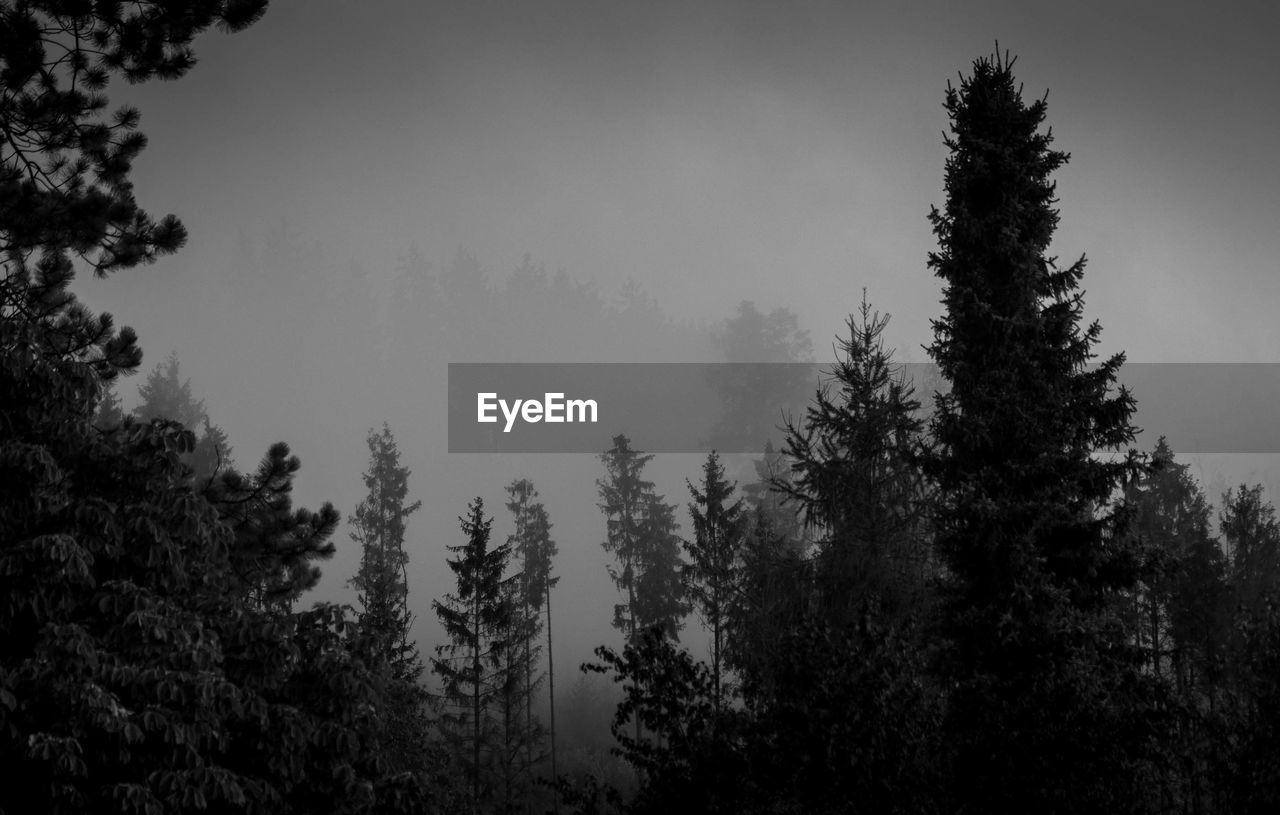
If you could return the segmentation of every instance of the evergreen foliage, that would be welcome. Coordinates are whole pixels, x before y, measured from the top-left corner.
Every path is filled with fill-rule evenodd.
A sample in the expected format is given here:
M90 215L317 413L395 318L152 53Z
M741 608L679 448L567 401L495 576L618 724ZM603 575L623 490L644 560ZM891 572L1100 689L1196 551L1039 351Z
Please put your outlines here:
M103 276L178 249L186 234L172 216L156 222L135 204L129 167L144 143L131 108L106 118L104 89L112 73L133 81L181 76L193 63L192 38L212 25L238 31L261 15L265 2L91 4L2 3L0 119L6 135L0 154L0 558L0 756L7 771L0 806L5 812L406 812L433 806L424 774L387 774L383 759L382 678L370 668L370 649L341 609L325 604L297 613L287 606L315 580L309 561L328 555L337 513L293 511L288 498L297 464L282 444L272 448L257 477L245 478L229 470L198 486L186 461L198 445L193 430L165 417L143 423L112 408L105 389L121 374L134 372L142 359L135 334L85 310L69 289L75 258Z
M396 679L415 682L423 670L417 647L410 634L414 616L409 611L407 569L409 557L404 548L407 518L421 507L421 500L407 505L409 469L400 465L399 447L385 422L380 432L371 430L367 438L370 454L369 467L363 478L368 492L349 519L351 539L361 547L360 567L349 584L359 592L360 624L384 644L386 659Z
M510 554L509 544L490 547L492 518L485 518L482 498L476 497L469 506L467 515L458 518L467 543L447 548L457 556L447 561L457 580L456 592L434 602L434 608L450 642L436 647L432 667L443 683L442 711L439 720L443 734L463 767L473 807L485 801L494 790L502 743L497 708L510 689L507 685L511 677L506 665L506 652L516 644L510 639L513 614L510 591L503 577Z
M798 552L786 537L777 533L764 506L758 505L749 518L750 524L743 538L741 555L731 600L726 610L723 652L725 667L736 672L743 695L748 700L775 698L786 691L780 684L782 674L786 669L783 644L792 631L796 631L811 614L812 564Z
M1132 513L1131 533L1148 549L1155 566L1134 593L1136 618L1133 623L1136 637L1154 674L1172 679L1181 691L1211 690L1217 682L1223 647L1228 637L1230 611L1227 590L1226 559L1210 528L1210 507L1198 485L1189 474L1189 465L1176 462L1167 441L1161 436L1153 452L1151 472L1132 486L1127 499Z
M531 481L519 478L506 488L510 499L506 506L514 517L516 530L511 539L513 554L520 565L520 603L526 622L522 628L524 635L522 661L524 672L522 687L524 693L525 727L525 748L524 765L527 784L531 785L533 768L537 757L534 753L540 728L534 716L534 694L545 675L548 684L549 726L546 733L550 740L551 776L556 777L554 664L552 657L551 590L559 581L559 577L553 575L553 564L558 548L550 534L551 526L548 514ZM540 653L545 653L547 660L546 674L538 675L536 662ZM546 633L545 651L533 643L540 630ZM538 617L545 610L545 618Z
M790 479L773 481L775 488L794 501L818 539L815 569L820 606L827 621L837 628L857 622L860 604L873 598L883 611L898 618L917 611L929 573L927 527L928 487L918 464L923 426L911 384L903 379L881 339L889 317L872 311L864 293L859 315L848 319L848 337L839 341L830 383L824 383L807 409L802 426L788 421L784 454L790 463Z
M349 519L351 539L361 547L360 567L349 584L357 590L360 609L356 619L366 635L379 644L377 664L387 672L388 760L396 771L420 770L427 762L425 751L429 728L427 717L428 695L420 682L424 669L416 641L410 635L415 616L409 611L408 554L405 550L406 519L421 507L420 500L407 504L409 469L400 465L399 447L385 422L380 432L371 430L367 438L371 459L363 480L369 492Z
M1116 492L1143 472L1135 454L1100 457L1133 441L1133 398L1114 383L1124 356L1118 354L1089 369L1100 325L1081 326L1083 258L1063 269L1046 253L1058 220L1051 174L1066 162L1067 154L1051 149L1052 135L1040 129L1047 108L1043 99L1025 104L1006 55L976 60L972 74L947 91L945 106L951 120L946 169L946 205L930 215L939 244L928 263L943 283L944 317L934 322L935 340L929 350L952 389L937 398L932 430L938 448L928 460L939 491L936 546L947 576L940 620L945 641L944 676L950 686L945 729L952 752L953 808L959 811L1095 812L1129 808L1140 796L1136 780L1148 770L1145 747L1156 735L1145 708L1159 704L1158 696L1137 670L1137 659L1114 612L1118 595L1136 586L1142 560L1122 531L1123 514L1113 507Z
M170 419L195 432L199 427L204 431L197 439L196 446L186 459L192 468L194 477L202 481L209 481L221 470L232 467L231 450L226 434L220 427L211 424L202 400L195 399L189 380L181 379L179 362L174 353L152 370L139 390L140 402L133 414L142 421L151 421L159 418Z
M1261 485L1242 485L1223 496L1220 529L1230 561L1230 580L1234 588L1235 600L1245 613L1256 618L1265 617L1270 594L1280 583L1280 526L1277 522L1273 505L1263 497Z
M694 500L689 506L694 528L694 539L683 543L690 559L684 571L687 592L704 625L711 633L711 675L713 708L718 712L722 705L724 648L727 620L737 581L741 546L746 530L742 498L729 502L735 487L726 481L723 467L713 450L704 462L701 489L686 481Z
M80 258L102 277L177 250L185 242L186 231L173 215L156 220L137 205L129 175L134 161L147 142L138 128L139 110L124 106L108 115L105 89L114 74L131 82L182 77L195 63L192 40L211 26L239 32L264 14L267 0L206 0L183 3L69 3L38 0L31 2L6 2L0 7L5 35L0 41L1 84L0 115L6 137L0 145L0 255L5 257L6 285L23 284L45 288L71 275L71 258Z
M327 603L298 608L333 552L338 511L293 506L300 461L280 442L244 474L171 354L145 377L136 411L123 412L114 384L142 364L136 335L85 308L70 290L77 264L102 277L178 250L187 235L175 217L153 218L135 202L130 167L145 144L136 109L107 112L108 79L179 78L194 64L193 39L211 26L237 32L264 13L262 0L116 3L0 2L0 595L0 813L309 813L534 812L543 802L587 812L682 813L1276 812L1280 803L1280 523L1259 484L1227 491L1215 530L1207 498L1163 437L1147 464L1132 449L1134 399L1117 384L1122 354L1094 363L1100 326L1084 322L1083 259L1062 268L1048 252L1058 223L1053 177L1069 157L1053 148L1044 99L1025 102L1007 54L980 59L947 95L946 204L929 216L939 245L928 261L944 288L930 352L947 384L929 420L882 340L889 321L864 301L838 342L830 377L738 495L714 451L689 487L692 538L680 540L676 513L644 475L652 457L614 436L597 486L622 649L598 648L586 672L608 674L622 687L611 728L616 754L636 771L634 796L589 774L580 785L558 776L551 604L558 552L547 510L527 478L506 487L515 533L497 546L480 497L459 520L465 541L448 547L456 590L432 604L446 637L429 663L443 690L430 711L408 603L406 520L417 511L390 427L370 431L366 494L348 520L360 557L357 611ZM466 251L438 278L415 247L400 263L390 327L426 322L457 351L494 334L510 354L531 334L527 304L536 301L613 329L620 342L674 326L633 280L616 306L529 258L499 287ZM742 302L714 340L729 363L787 363L810 359L812 344L793 313ZM737 366L715 382L725 400L724 440L759 442L779 428L760 409L787 402L805 381L780 364L775 377ZM695 609L711 636L705 664L678 643L685 617ZM348 331L378 331L365 277L347 281L369 318ZM582 718L596 706L580 692L568 708ZM550 728L534 715L546 681ZM553 781L534 778L549 754Z

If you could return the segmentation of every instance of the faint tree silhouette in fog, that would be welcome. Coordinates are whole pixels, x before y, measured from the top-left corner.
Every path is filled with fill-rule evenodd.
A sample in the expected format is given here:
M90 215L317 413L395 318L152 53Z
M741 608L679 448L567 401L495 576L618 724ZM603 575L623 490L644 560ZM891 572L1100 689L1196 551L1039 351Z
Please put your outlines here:
M546 678L548 682L550 756L552 778L557 774L555 732L554 666L552 650L551 590L559 581L559 577L553 575L553 564L558 548L550 534L551 526L546 508L537 498L539 494L528 479L518 479L508 486L508 509L514 516L516 530L511 539L513 554L520 566L520 601L524 614L532 621L525 625L523 690L525 694L526 732L526 770L532 773L535 725L533 695L542 678L535 675L535 664L539 649L531 644L540 629L546 633L545 653L547 660ZM538 615L544 610L546 617L539 622Z
M181 378L179 362L176 353L171 353L166 360L156 365L139 388L140 402L133 412L139 420L170 419L195 432L202 430L197 439L195 448L186 459L192 468L195 478L203 481L212 477L220 470L230 469L233 465L229 441L222 428L211 423L202 400L195 399L189 381Z
M727 320L714 336L714 342L725 362L734 364L715 369L711 384L719 394L724 406L722 417L712 432L708 445L724 450L758 450L777 439L787 411L804 404L814 385L809 367L799 364L812 361L812 344L808 331L801 329L796 315L786 308L777 308L764 315L751 301L741 301L735 316Z
M723 681L723 657L726 623L737 586L742 543L746 533L746 518L743 513L743 499L731 500L735 486L726 481L723 467L714 451L708 455L703 467L703 477L698 486L685 480L694 500L688 505L694 528L694 537L683 544L690 559L684 573L688 594L705 627L711 633L711 683L713 709L718 713L722 706Z

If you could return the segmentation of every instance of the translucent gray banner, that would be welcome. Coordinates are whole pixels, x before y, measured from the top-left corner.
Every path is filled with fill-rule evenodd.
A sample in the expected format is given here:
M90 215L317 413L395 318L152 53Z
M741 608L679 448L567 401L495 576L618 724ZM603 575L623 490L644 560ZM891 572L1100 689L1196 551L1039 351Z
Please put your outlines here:
M767 441L778 442L784 417L801 418L820 384L830 381L830 364L629 363L449 363L448 372L450 453L598 453L610 447L612 437L626 433L635 449L657 453L759 453ZM1179 453L1280 453L1280 427L1274 417L1280 404L1280 363L1128 363L1119 377L1139 402L1134 424L1142 430L1136 446L1148 450L1162 434ZM901 374L915 384L917 397L929 411L934 390L946 387L933 364L901 364Z

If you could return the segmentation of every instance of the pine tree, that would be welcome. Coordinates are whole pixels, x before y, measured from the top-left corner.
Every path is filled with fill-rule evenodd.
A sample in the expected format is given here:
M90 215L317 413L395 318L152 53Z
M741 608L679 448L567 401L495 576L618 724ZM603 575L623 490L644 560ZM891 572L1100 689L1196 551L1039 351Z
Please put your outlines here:
M182 4L145 2L122 6L69 5L43 1L4 4L4 38L0 46L6 92L0 99L0 119L9 135L0 146L0 182L7 204L0 213L0 255L5 258L6 284L35 282L37 286L70 277L73 254L102 277L176 251L185 242L186 230L172 214L157 221L139 207L129 177L133 162L147 143L137 128L141 116L136 108L122 107L105 117L107 99L104 90L114 74L133 82L181 77L196 63L191 44L200 33L215 25L226 31L239 31L253 24L266 10L266 0L225 1ZM82 310L73 322L83 322L88 315ZM36 269L28 264L37 255Z
M535 556L530 558L526 567L529 572L530 601L535 609L545 608L545 622L548 692L548 732L550 743L551 778L558 778L556 733L552 611L551 594L561 578L552 574L553 560L559 549L550 536L551 524L545 507L540 503L534 505L525 533L531 551ZM555 805L558 812L558 800Z
M1171 739L1163 747L1178 760L1162 780L1161 794L1169 801L1180 801L1192 811L1217 811L1212 802L1212 765L1220 761L1210 739L1222 729L1219 711L1225 712L1224 669L1233 637L1225 560L1219 543L1210 530L1210 507L1187 464L1178 463L1164 437L1159 439L1153 452L1150 471L1125 491L1131 519L1129 532L1151 565L1131 594L1130 627L1148 672L1171 685L1178 725Z
M1226 564L1221 550L1210 530L1210 507L1200 487L1189 474L1189 465L1176 462L1164 436L1159 439L1153 452L1151 472L1130 488L1127 500L1132 512L1131 533L1150 551L1155 567L1134 593L1137 641L1147 654L1149 664L1154 674L1173 678L1181 690L1188 691L1208 674L1219 661L1218 646L1223 642L1227 627Z
M384 423L381 432L370 430L367 439L371 460L363 479L368 493L348 520L351 526L350 538L361 547L360 567L349 583L359 594L361 625L384 643L386 661L392 668L392 675L399 680L416 681L423 669L416 645L409 635L413 620L408 603L407 567L409 558L404 546L407 519L422 506L419 500L407 505L409 469L401 465L398 447L388 425Z
M532 703L533 692L541 686L542 676L535 676L535 667L541 652L533 642L540 619L536 613L530 613L524 598L525 578L520 571L506 575L502 583L503 597L510 611L506 629L496 633L507 645L503 650L499 670L495 682L499 689L497 704L502 719L497 744L497 781L502 793L501 811L511 813L516 811L521 800L529 807L533 786L532 771L535 760L534 751L544 735L541 722L533 716Z
M801 329L796 314L785 308L776 308L767 314L763 313L750 301L741 301L735 316L727 320L715 335L714 340L725 361L733 364L716 368L712 382L724 405L723 415L712 431L711 445L730 450L753 450L777 437L778 419L783 409L802 400L810 386L809 375L805 367L784 364L806 362L812 360L812 345L808 331Z
M802 510L807 526L819 533L816 574L824 621L838 628L856 623L863 603L871 600L894 618L917 610L928 573L925 520L928 497L926 484L917 462L923 426L911 384L904 379L881 339L889 317L872 311L864 293L859 315L848 319L849 337L840 340L831 379L818 391L801 424L787 422L785 454L791 465L791 480L774 482Z
M675 516L676 506L665 502L659 494L648 495L636 559L638 570L636 574L634 617L638 629L657 628L673 641L677 641L691 607L687 600L682 576L684 565L681 555L681 540L678 534L679 526Z
M357 591L360 608L356 618L364 634L377 643L376 664L386 673L389 728L387 750L388 764L396 771L419 769L425 761L424 748L428 729L426 689L419 683L425 669L416 643L410 634L415 619L409 608L408 554L405 550L406 520L421 507L421 501L407 503L409 469L400 464L400 452L388 425L384 423L381 432L370 430L367 437L371 460L363 479L368 493L349 518L351 540L361 547L360 568L348 584Z
M444 327L439 291L430 265L418 243L412 243L405 254L400 255L396 263L391 306L391 323L396 342L407 359L411 357L418 358L430 352L443 337Z
M1268 598L1280 589L1280 526L1277 522L1274 506L1264 498L1262 484L1250 486L1242 484L1238 488L1228 491L1223 497L1223 506L1220 517L1220 527L1229 559L1229 576L1236 602L1247 615L1261 619L1266 613Z
M234 534L234 543L228 553L235 580L228 590L250 607L262 611L287 611L307 591L315 587L321 575L316 562L331 558L337 549L330 540L340 520L337 510L326 502L318 512L292 508L293 480L301 465L285 444L277 443L271 447L251 477L229 469L202 490L202 497L216 508L222 521Z
M223 502L232 472L197 489L186 461L197 445L194 431L165 418L145 423L123 416L92 426L95 410L118 375L135 371L142 359L136 336L106 315L92 316L69 289L76 258L102 277L177 250L186 234L172 216L157 222L138 207L128 175L143 144L136 110L124 108L107 119L104 89L112 74L134 81L181 77L194 62L192 40L212 25L235 32L257 20L265 2L76 4L36 2L0 3L0 56L5 86L0 113L10 137L0 147L0 450L0 731L0 762L6 769L0 804L4 812L210 812L420 811L434 803L417 776L387 777L379 765L382 697L342 609L324 603L302 613L249 601L245 585L264 575L292 574L299 551L262 550L255 574L244 575L241 546L253 529L274 540L292 538L308 554L322 556L337 519L332 509L291 511L287 498L297 464L282 444L271 449L267 476L239 481L249 492Z
M783 643L811 617L812 564L797 551L792 541L777 532L766 507L758 504L751 512L742 544L741 558L725 619L724 664L739 675L743 697L749 701L771 699L785 692L780 676Z
M620 435L613 438L613 447L600 456L606 470L606 479L597 481L601 502L598 506L606 516L607 534L603 547L617 558L617 565L608 568L617 589L626 594L626 603L615 604L614 627L625 634L628 643L635 644L640 633L651 626L660 627L666 636L675 639L688 608L683 602L680 574L679 543L673 509L653 492L653 483L642 478L643 467L654 457L632 449L626 435ZM636 742L641 739L641 720L635 718Z
M220 471L232 467L230 446L226 435L220 427L211 424L203 400L195 399L189 379L181 378L180 365L176 353L172 353L165 361L156 365L139 389L140 404L134 410L134 416L143 421L151 421L162 418L176 421L193 432L204 431L198 438L195 447L186 459L198 480L207 481Z
M737 583L740 551L746 530L742 498L730 502L735 486L726 481L723 466L713 450L704 462L701 489L686 481L694 500L689 506L694 528L694 539L683 543L690 559L685 571L687 591L711 636L712 665L711 670L713 710L717 713L721 710L724 641L727 617Z
M101 394L97 401L93 421L94 426L100 429L105 430L119 426L124 421L125 415L122 404L114 387L114 383L109 381L102 384Z
M467 543L447 548L457 556L447 562L457 578L457 591L433 605L450 643L436 647L436 657L431 660L434 672L442 679L444 702L449 708L440 719L446 738L465 749L462 759L471 791L473 812L483 799L482 786L496 760L497 734L493 708L501 700L509 674L503 669L506 653L514 644L505 638L509 634L513 615L508 590L503 578L511 551L506 543L490 548L492 518L485 518L482 498L476 497L469 506L467 515L459 518Z
M680 547L673 506L666 504L653 490L653 483L642 478L643 467L654 457L632 449L626 435L620 435L613 438L614 446L600 457L606 468L607 478L597 483L607 524L607 539L602 546L617 557L618 567L610 566L610 574L619 590L626 593L626 603L615 605L614 626L634 640L640 629L657 625L671 638L676 639L687 611L680 579Z
M613 625L631 641L637 636L636 607L636 591L637 577L641 568L640 559L645 521L654 484L642 478L643 467L654 457L632 450L628 437L620 435L613 439L613 447L600 456L606 470L606 480L596 481L601 499L599 506L606 517L607 535L603 547L619 561L617 567L610 566L609 573L617 588L626 594L626 603L615 605Z
M531 773L535 760L533 735L539 730L535 727L533 695L543 677L536 675L536 664L540 649L532 643L540 630L546 633L547 679L549 687L549 698L552 777L556 777L554 714L554 677L551 651L552 641L550 592L559 579L551 574L557 547L550 535L551 526L546 509L537 499L538 493L528 479L518 479L508 486L509 501L506 507L513 513L516 530L511 539L513 555L521 565L519 602L527 621L524 627L523 684L527 731L525 764L526 772ZM545 622L539 618L545 607ZM531 775L526 780L532 782Z
M767 442L762 457L752 462L756 478L741 488L747 506L753 515L757 512L763 513L775 539L796 555L807 551L810 542L806 540L799 509L791 495L794 487L794 474L791 468L791 462L783 451L776 449L771 442Z
M954 689L948 701L947 730L953 757L954 809L969 811L1112 811L1133 806L1134 779L1141 771L1137 662L1114 612L1117 595L1135 586L1139 560L1119 528L1123 516L1112 505L1116 492L1142 470L1135 455L1097 457L1132 442L1134 401L1125 389L1113 390L1123 354L1087 369L1101 329L1097 323L1081 327L1083 258L1063 269L1046 252L1058 221L1052 175L1069 157L1051 149L1052 135L1040 130L1047 109L1043 99L1025 105L1012 73L1013 59L997 55L975 61L972 74L947 91L945 106L951 120L946 171L947 205L930 216L940 246L928 263L944 284L945 315L934 323L935 339L929 350L952 390L937 397L932 429L938 447L929 462L940 492L937 547L948 574L941 624L946 637L945 676Z

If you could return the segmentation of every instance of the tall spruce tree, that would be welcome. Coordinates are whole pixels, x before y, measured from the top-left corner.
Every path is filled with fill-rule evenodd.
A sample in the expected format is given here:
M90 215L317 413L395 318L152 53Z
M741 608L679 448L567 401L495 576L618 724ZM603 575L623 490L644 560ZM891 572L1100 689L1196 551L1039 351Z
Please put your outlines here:
M421 507L421 500L407 505L409 468L400 465L400 452L388 425L384 423L380 432L371 430L366 438L371 458L363 479L368 493L349 518L351 540L361 547L360 567L348 584L357 590L360 607L359 619L366 630L384 644L386 659L396 679L415 681L424 670L416 646L410 635L413 619L408 602L407 566L409 558L405 548L406 523L409 516Z
M655 494L653 483L643 478L643 468L654 456L633 450L625 434L613 438L613 446L600 457L606 468L606 479L596 481L601 501L599 506L606 518L607 534L603 547L617 558L617 566L609 566L609 573L618 589L626 594L626 602L615 605L613 626L625 634L628 643L636 643L641 632L652 626L659 627L665 636L675 640L689 606L684 604L680 573L680 542L677 536L674 509ZM636 742L641 739L641 719L635 718Z
M1213 690L1207 683L1220 661L1219 649L1226 641L1229 627L1225 557L1210 529L1210 507L1200 487L1191 476L1187 464L1177 462L1165 438L1161 436L1152 454L1152 471L1129 489L1128 502L1132 511L1131 532L1149 552L1154 567L1134 592L1136 638L1154 674L1173 679L1181 691Z
M471 793L473 813L485 798L484 782L492 777L500 733L496 732L493 707L501 700L509 673L503 669L506 652L513 644L508 640L513 614L504 575L511 552L507 544L490 547L492 517L485 518L482 498L477 497L468 506L468 514L459 518L466 543L447 548L457 556L447 561L457 580L457 591L434 603L434 608L450 642L436 647L436 657L432 659L433 671L442 679L445 710L439 719L446 738L458 749Z
M1114 383L1124 357L1120 353L1090 369L1100 325L1082 326L1084 258L1062 269L1046 252L1059 219L1051 174L1069 159L1051 148L1052 134L1041 130L1046 110L1044 98L1026 105L1012 73L1014 59L997 54L974 62L972 74L947 91L945 105L950 118L944 208L929 215L940 246L927 263L943 282L945 314L934 323L935 338L929 350L952 389L937 398L932 428L938 447L929 462L939 490L937 548L948 575L941 626L946 639L944 670L950 688L945 729L952 757L952 811L1133 812L1143 760L1138 743L1151 740L1136 721L1142 684L1114 609L1117 593L1134 587L1140 561L1118 528L1123 518L1112 499L1142 469L1135 452L1106 458L1097 453L1122 449L1134 439L1132 396Z
M613 447L600 456L606 470L606 479L597 481L601 502L599 506L606 518L607 532L603 547L617 558L617 567L609 566L609 573L616 587L626 595L625 603L615 605L613 625L631 640L637 637L636 596L637 576L641 568L640 557L643 545L644 527L654 484L642 477L643 468L654 457L632 449L628 438L624 434L613 438Z
M711 634L711 672L713 709L717 714L721 709L726 622L738 582L737 576L742 544L746 531L746 520L743 510L743 499L731 500L735 486L725 479L724 469L716 453L712 450L704 463L700 488L686 481L693 499L689 506L694 528L694 538L684 543L689 559L685 572L687 591L705 627Z
M677 641L691 607L687 599L682 573L684 569L678 523L675 516L676 505L667 503L659 494L648 495L637 560L639 568L636 577L635 605L633 611L638 629L658 628L673 641Z
M371 457L363 479L368 492L349 518L351 540L361 547L359 570L348 584L358 592L359 610L356 617L364 635L374 642L376 662L387 680L386 705L388 728L385 756L394 771L414 770L424 765L428 729L428 694L420 682L425 668L416 642L410 633L415 619L409 607L408 556L405 545L407 519L421 507L421 501L407 503L409 469L401 465L397 443L386 422L380 431L370 430L366 438Z
M559 550L550 533L551 525L547 511L540 502L533 506L525 531L531 550L537 555L530 560L528 568L532 570L529 582L530 599L535 609L541 608L545 610L544 627L547 664L548 700L548 728L551 778L558 778L558 767L556 733L552 606L551 600L552 590L561 579L552 573L554 557ZM558 812L558 800L552 801Z
M890 318L872 311L864 292L860 313L847 319L848 337L839 340L837 362L800 423L788 422L785 454L791 462L791 479L774 482L802 510L806 525L817 533L818 545L815 567L819 600L825 621L839 629L856 623L867 600L875 603L893 617L915 612L927 579L926 520L929 489L917 462L923 427L912 384L904 379L881 338Z
M554 720L554 681L551 648L552 643L550 593L559 578L552 575L553 561L558 548L550 535L551 526L546 509L537 499L538 494L530 480L520 478L507 487L509 501L506 506L513 514L516 528L511 540L513 555L521 565L519 602L528 621L524 626L523 663L525 670L523 681L527 734L525 764L526 772L531 774L535 759L534 753L535 743L534 694L543 677L535 671L540 648L532 643L540 630L546 633L547 670L545 676L549 686L549 703L552 778L556 776ZM546 619L538 618L545 608Z

